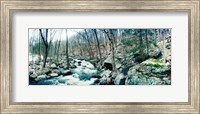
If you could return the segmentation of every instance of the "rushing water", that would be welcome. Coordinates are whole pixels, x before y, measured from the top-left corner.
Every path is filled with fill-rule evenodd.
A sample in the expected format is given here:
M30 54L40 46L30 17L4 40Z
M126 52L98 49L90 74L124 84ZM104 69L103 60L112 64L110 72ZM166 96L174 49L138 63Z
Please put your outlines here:
M63 76L61 75L57 77L46 78L42 77L41 78L39 81L35 81L31 84L38 85L91 85L95 84L95 83L98 79L99 78L95 78L93 77L97 75L97 70L90 62L83 60L74 59L73 62L74 60L74 64L76 67L77 68L73 68L69 70L73 73L71 75ZM64 71L64 69L63 68L59 68L60 71Z

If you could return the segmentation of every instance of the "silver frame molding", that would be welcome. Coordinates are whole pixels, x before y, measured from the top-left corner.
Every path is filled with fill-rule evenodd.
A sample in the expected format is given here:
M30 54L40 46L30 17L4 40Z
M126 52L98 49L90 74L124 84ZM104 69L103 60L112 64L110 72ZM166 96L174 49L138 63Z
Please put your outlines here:
M0 38L0 108L1 106L0 113L4 114L17 113L53 113L51 114L60 113L125 113L153 113L151 114L160 113L176 113L199 114L200 112L200 78L199 80L200 73L199 69L200 65L199 46L200 46L199 39L200 25L199 27L200 0L134 0L112 0L108 1L104 0L56 0L0 0L1 4L0 15L0 25L1 29ZM189 72L188 76L189 78L189 86L188 90L189 96L188 102L169 102L171 103L157 102L154 103L150 102L145 103L143 102L135 102L129 103L125 102L117 103L113 102L109 103L104 102L104 103L95 102L95 103L88 102L82 103L73 102L67 103L61 103L57 102L53 103L48 103L44 102L36 103L30 102L26 103L18 102L14 102L11 100L12 96L12 45L12 17L13 13L18 12L45 12L43 11L54 12L106 12L110 11L119 12L132 12L136 11L138 12L142 11L159 12L174 12L187 11L189 15L188 29L189 34L188 38L189 49L188 47L189 56L189 64L188 68Z

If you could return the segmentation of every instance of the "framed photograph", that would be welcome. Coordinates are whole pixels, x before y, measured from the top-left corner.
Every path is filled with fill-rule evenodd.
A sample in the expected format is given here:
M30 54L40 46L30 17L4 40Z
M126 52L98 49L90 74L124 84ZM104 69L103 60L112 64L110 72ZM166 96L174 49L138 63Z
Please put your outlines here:
M15 1L1 0L1 34L0 80L0 93L1 113L61 113L153 113L185 113L196 114L200 113L199 68L200 63L199 54L199 0L181 1L169 0L147 0L143 1L131 0L133 1L125 0L120 1L116 0L108 1L95 0L91 1L78 0L74 1L66 0L51 1L43 0L36 1L32 0L19 0Z

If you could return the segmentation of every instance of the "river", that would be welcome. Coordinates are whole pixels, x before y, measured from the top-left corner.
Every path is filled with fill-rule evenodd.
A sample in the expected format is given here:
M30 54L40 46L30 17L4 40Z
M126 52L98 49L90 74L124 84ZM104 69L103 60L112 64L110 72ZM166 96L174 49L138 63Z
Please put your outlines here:
M35 80L31 82L31 85L95 85L97 81L98 83L99 81L99 79L94 76L96 76L98 71L94 66L94 65L89 62L84 60L74 59L72 60L73 64L77 67L69 69L70 70L72 74L66 76L60 75L56 77L50 77L48 78L40 76L42 77L37 81L35 81ZM58 68L59 71L63 71L66 69L60 68Z

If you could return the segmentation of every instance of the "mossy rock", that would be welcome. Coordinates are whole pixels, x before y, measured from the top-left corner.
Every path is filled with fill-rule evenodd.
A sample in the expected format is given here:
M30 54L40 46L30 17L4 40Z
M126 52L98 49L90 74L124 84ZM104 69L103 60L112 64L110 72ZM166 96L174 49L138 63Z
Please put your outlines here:
M150 58L151 59L145 60L147 61L142 62L142 64L147 66L156 67L156 68L161 67L161 68L167 65L163 62L159 60Z
M53 71L52 69L52 73L56 73L56 74L60 75L61 73L58 69L54 69Z
M47 75L52 72L47 68L43 68L37 71L38 76L39 75L42 75L47 74Z

